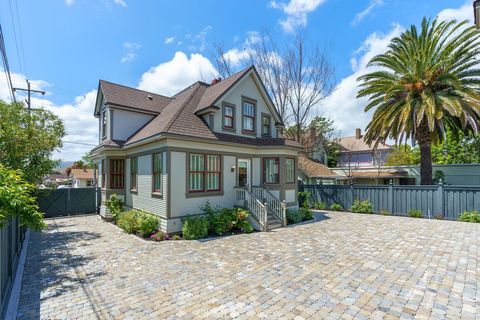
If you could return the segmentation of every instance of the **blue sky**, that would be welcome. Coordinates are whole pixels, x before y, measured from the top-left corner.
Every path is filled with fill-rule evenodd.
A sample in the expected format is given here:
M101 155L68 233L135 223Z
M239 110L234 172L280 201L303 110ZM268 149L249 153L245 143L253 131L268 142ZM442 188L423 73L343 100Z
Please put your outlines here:
M233 56L239 58L248 41L254 41L257 31L268 30L280 41L288 43L297 29L306 29L308 43L329 48L331 61L335 67L336 89L314 112L332 117L343 134L351 134L356 127L365 128L369 115L363 113L363 102L355 99L356 89L355 78L362 73L369 58L384 51L390 39L412 24L418 24L424 16L433 17L439 14L445 19L472 19L472 1L456 0L426 0L422 1L400 0L293 0L261 1L182 1L78 0L35 1L5 0L0 3L0 19L5 37L10 66L15 85L20 86L26 77L32 80L35 86L48 91L48 95L34 99L35 106L50 108L65 120L68 135L64 140L91 143L97 143L97 123L93 115L93 105L99 78L164 94L171 94L202 77L206 80L216 75L211 61L212 43L222 41ZM66 143L56 156L66 160L75 160L91 147ZM6 83L2 73L0 80L0 98L8 100Z

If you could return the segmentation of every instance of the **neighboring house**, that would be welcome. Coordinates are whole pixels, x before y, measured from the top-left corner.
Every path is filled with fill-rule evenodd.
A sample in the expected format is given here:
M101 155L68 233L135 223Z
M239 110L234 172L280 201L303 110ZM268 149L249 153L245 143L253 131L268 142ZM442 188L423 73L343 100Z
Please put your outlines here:
M71 184L73 188L77 188L94 187L94 169L91 169L83 168L81 169L71 169L70 176L69 176L71 180Z
M208 200L212 206L226 207L243 206L250 210L258 228L272 227L281 223L286 207L297 207L297 156L302 147L296 142L282 138L279 133L284 125L255 68L252 66L223 80L217 79L210 84L198 81L171 97L164 96L100 80L94 115L99 118L100 144L92 150L92 157L99 167L99 184L102 188L101 216L108 218L110 214L104 203L113 194L119 195L124 201L126 207L142 209L157 215L161 218L161 230L169 232L181 231L181 219L196 214Z
M337 159L337 166L342 167L350 166L363 167L371 167L380 166L384 164L392 149L391 145L380 143L375 149L373 145L369 146L365 141L360 128L355 129L355 136L340 137L336 143L338 144L339 148Z
M336 184L338 180L342 180L344 177L334 172L324 164L316 160L312 159L302 154L299 155L298 166L299 179L306 184Z

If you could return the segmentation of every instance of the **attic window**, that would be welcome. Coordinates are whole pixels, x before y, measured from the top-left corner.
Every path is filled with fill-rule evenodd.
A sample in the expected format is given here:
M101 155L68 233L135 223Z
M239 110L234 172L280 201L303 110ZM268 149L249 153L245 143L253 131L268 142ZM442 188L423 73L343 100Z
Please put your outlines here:
M147 95L147 98L152 101L153 99L153 97L151 95Z

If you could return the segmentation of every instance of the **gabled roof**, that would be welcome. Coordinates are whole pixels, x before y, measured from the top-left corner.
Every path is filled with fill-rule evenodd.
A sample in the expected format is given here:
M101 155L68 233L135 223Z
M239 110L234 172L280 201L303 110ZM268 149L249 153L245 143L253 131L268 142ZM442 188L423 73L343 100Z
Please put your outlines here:
M99 88L104 98L105 103L123 107L137 111L144 111L158 114L171 102L172 98L149 92L113 83L103 80L99 80ZM98 115L99 109L94 112Z
M77 179L93 179L94 177L94 169L88 169L84 168L86 169L72 169L70 175L71 176L76 178Z
M329 168L323 164L316 161L310 159L306 156L301 154L298 159L298 169L306 176L310 178L321 178L336 179L341 177L335 173Z
M196 112L203 109L201 106L209 107L227 92L246 75L256 69L252 66L233 75L215 84L211 85L198 81L170 98L135 89L113 84L102 80L100 86L107 102L121 106L128 105L128 107L158 113L146 124L126 140L121 142L109 140L94 148L97 149L102 146L113 147L120 147L131 144L162 134L172 134L207 139L253 145L277 145L301 147L297 142L281 138L256 138L240 137L235 135L212 132L201 116L197 115ZM153 99L145 100L150 95Z

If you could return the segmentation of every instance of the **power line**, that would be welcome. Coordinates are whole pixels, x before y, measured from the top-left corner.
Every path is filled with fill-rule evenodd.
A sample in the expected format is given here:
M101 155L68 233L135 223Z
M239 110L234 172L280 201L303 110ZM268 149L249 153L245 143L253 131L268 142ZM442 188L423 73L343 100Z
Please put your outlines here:
M18 61L19 61L20 68L25 75L25 70L20 56L20 52L17 39L16 30L13 12L11 1L12 0L9 0L9 4L10 12L11 19L13 32L15 43Z
M12 88L12 89L14 92L18 90L19 91L26 91L28 95L27 98L26 102L27 102L28 111L31 112L31 93L40 93L43 95L45 95L45 91L31 89L31 85L29 80L28 79L26 80L27 84L27 88Z
M7 53L5 47L5 43L2 28L0 24L0 53L2 57L2 61L4 69L5 75L9 89L11 97L13 102L16 103L15 92L14 94L13 86L11 78L9 66L7 57Z
M20 20L18 6L18 0L15 0L15 5L17 20L18 27L20 40L22 55L23 61L23 65L25 69L25 76L28 76L28 70L25 57L25 52L23 42L23 38Z
M97 146L96 144L92 144L83 142L65 141L65 140L61 142L65 143L76 144L80 145L93 146Z

